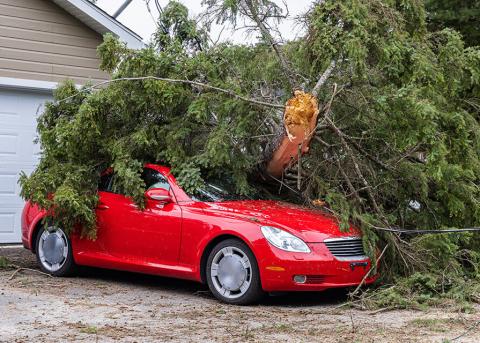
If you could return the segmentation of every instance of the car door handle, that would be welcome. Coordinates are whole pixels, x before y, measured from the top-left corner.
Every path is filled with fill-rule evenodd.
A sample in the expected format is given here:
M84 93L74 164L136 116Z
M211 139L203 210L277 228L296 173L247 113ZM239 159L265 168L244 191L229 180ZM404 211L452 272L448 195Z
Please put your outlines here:
M109 209L109 206L105 204L101 203L99 205L98 203L97 209L100 210L104 210Z

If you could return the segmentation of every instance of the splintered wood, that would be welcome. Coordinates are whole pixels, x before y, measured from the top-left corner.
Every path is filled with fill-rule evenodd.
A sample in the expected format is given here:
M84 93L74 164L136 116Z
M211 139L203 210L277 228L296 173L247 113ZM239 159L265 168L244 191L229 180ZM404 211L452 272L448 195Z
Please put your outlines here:
M300 91L295 91L294 96L286 102L284 117L284 125L286 130L286 134L282 139L278 147L274 152L271 159L267 165L267 172L273 176L280 177L286 168L298 161L300 153L304 154L308 152L310 141L315 129L319 112L317 99L314 95Z

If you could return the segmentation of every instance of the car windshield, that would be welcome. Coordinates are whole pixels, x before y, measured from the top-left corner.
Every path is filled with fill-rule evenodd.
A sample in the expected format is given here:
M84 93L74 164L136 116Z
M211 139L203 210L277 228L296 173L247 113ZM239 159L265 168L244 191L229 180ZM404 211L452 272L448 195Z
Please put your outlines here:
M243 195L237 192L235 186L231 180L225 179L207 179L202 186L195 191L188 194L192 199L196 201L209 202L216 202L236 200L247 200L258 199L260 195L255 192L249 195Z

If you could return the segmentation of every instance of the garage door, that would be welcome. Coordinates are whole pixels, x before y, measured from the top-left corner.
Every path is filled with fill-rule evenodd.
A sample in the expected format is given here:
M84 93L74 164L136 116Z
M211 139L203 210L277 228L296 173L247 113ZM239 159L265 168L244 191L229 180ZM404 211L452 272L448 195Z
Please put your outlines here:
M0 243L17 243L21 241L20 217L24 202L19 196L20 188L17 182L20 171L24 171L28 174L32 172L39 160L39 147L33 143L36 133L36 118L43 110L44 101L51 99L50 95L43 93L37 93L33 91L0 89Z

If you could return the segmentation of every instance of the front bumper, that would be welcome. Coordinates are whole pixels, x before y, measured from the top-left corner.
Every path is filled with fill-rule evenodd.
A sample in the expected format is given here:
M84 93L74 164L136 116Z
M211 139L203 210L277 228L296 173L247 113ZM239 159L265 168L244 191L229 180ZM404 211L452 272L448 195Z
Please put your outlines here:
M320 291L332 288L356 286L360 284L371 267L371 260L367 257L359 259L345 260L340 260L332 255L324 243L308 243L311 253L297 253L287 252L274 247L267 243L258 245L256 249L262 252L256 255L262 257L258 259L260 272L262 287L266 292L283 291ZM369 284L375 281L378 276L371 274L365 280L365 284ZM295 275L307 277L304 283L294 282Z

